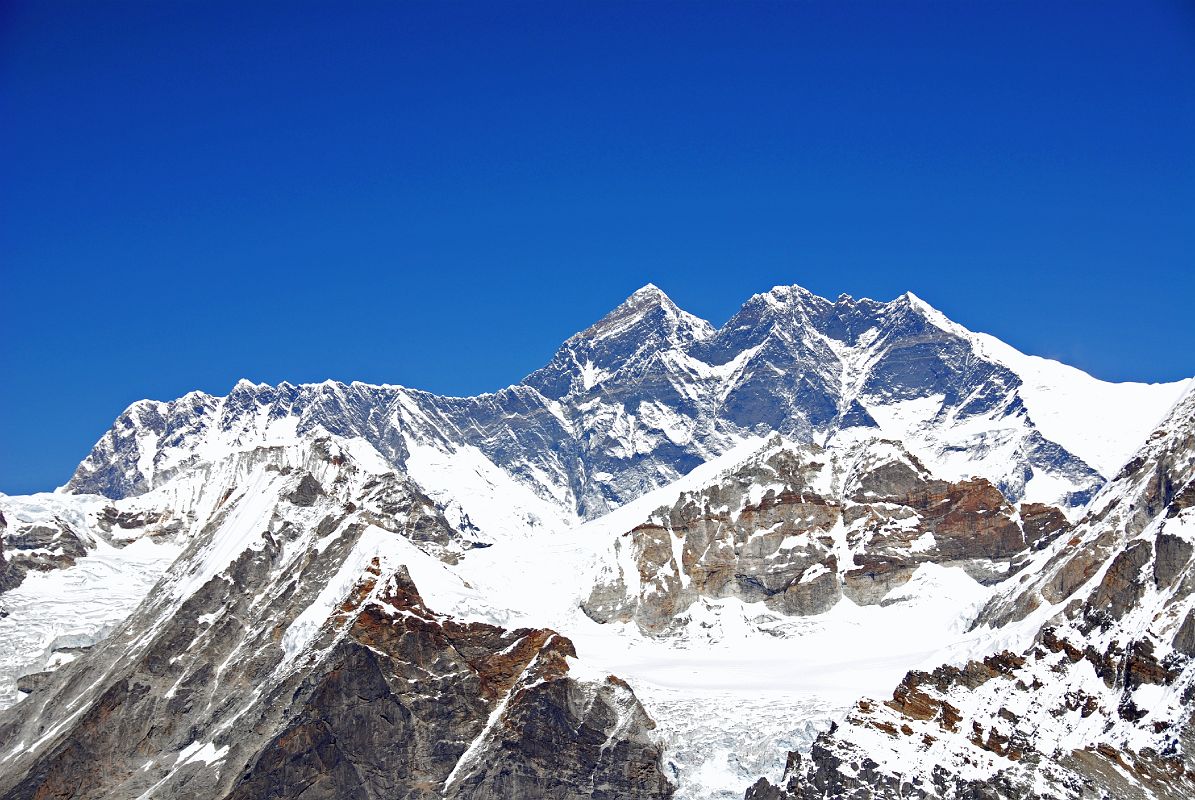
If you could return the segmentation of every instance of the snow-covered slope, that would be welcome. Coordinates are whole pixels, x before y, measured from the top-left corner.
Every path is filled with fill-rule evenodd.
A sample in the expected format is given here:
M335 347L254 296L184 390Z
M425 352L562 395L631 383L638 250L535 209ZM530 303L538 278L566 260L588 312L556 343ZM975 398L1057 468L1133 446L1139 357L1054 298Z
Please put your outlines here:
M783 789L763 782L748 795L754 798L809 798L840 795L862 798L931 797L956 798L982 796L1029 798L1186 798L1195 793L1195 712L1195 523L1195 392L1188 392L1158 429L1092 503L1076 529L1040 552L1022 581L1007 582L988 603L971 635L1011 647L975 662L958 659L931 672L909 672L889 701L860 700L840 728L819 738L808 761L793 761Z
M1021 382L1019 392L1036 426L1048 440L1057 442L1108 478L1115 474L1186 391L1195 385L1195 378L1166 384L1120 383L1101 381L1078 369L1054 360L1024 354L990 334L972 333L922 302L933 323L971 341L982 356L1006 367L1017 375Z
M149 522L129 514L123 518L128 528L104 524L107 510L117 508L112 502L102 497L43 494L26 497L0 496L0 519L4 519L9 559L20 565L40 552L62 552L62 548L26 550L11 547L32 531L53 532L62 535L78 534L83 542L75 558L27 571L18 585L0 595L0 708L7 707L19 699L18 685L32 682L29 676L73 660L80 651L102 639L131 613L182 549L179 537L145 535ZM117 502L127 513L133 505L145 506L140 499Z

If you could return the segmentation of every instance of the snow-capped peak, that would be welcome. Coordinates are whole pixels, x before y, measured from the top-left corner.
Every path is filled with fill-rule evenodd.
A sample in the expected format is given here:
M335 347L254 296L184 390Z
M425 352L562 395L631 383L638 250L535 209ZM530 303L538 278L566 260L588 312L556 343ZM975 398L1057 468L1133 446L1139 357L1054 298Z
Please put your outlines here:
M812 292L799 285L779 285L775 286L767 292L755 296L763 299L770 304L775 305L789 304L796 301L818 298Z
M714 329L708 322L679 308L669 296L651 282L636 291L595 324L578 335L590 340L607 339L622 335L644 320L648 320L660 326L667 335L680 341L705 338L712 334Z
M630 295L629 299L644 297L654 297L661 298L669 302L672 302L661 289L653 283L648 282Z
M1047 439L1061 444L1105 477L1112 476L1195 381L1191 378L1167 384L1150 384L1131 382L1113 383L1100 380L1076 368L1051 359L1028 355L989 334L974 332L956 322L911 292L907 292L894 302L902 301L937 328L968 343L979 357L1007 368L1021 380L1018 391L1033 423Z

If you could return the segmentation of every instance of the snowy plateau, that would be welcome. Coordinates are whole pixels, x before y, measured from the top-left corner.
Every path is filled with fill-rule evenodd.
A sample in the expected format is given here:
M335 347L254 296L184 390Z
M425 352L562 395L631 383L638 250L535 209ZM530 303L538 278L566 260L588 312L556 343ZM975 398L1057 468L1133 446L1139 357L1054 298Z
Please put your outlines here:
M790 798L1188 798L1195 792L1195 383L1108 383L961 327L911 293L890 301L819 297L793 285L754 296L720 329L682 310L651 284L563 344L549 364L500 392L451 398L394 385L237 383L224 398L202 393L130 405L56 493L0 497L0 791L1 798Z

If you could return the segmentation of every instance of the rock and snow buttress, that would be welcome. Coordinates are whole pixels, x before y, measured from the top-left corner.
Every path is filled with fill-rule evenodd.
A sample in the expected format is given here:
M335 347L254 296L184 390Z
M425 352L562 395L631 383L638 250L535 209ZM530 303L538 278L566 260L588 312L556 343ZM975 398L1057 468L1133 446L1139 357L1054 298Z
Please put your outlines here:
M1091 504L1079 524L1035 555L1036 564L992 595L973 626L995 630L1018 628L1030 634L1028 647L994 652L979 660L908 673L888 700L861 699L835 729L820 735L808 754L792 753L780 786L763 779L747 794L752 800L827 797L878 798L975 797L1048 798L1187 798L1195 796L1195 516L1195 393L1189 393Z

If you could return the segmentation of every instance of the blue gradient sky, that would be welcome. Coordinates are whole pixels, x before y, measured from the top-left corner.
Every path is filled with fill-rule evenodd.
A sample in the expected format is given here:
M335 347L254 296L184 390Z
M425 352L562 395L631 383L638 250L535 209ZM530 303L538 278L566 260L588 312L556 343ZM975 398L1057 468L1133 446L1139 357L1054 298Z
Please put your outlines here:
M195 387L223 394L242 375L261 382L357 379L462 394L500 388L547 361L558 344L648 280L657 283L685 308L720 325L750 294L792 282L831 297L843 292L887 300L909 289L973 329L991 332L1028 352L1059 358L1107 379L1169 380L1195 374L1195 145L1195 5L1162 0L1126 3L375 3L3 3L0 10L0 492L25 492L58 486L126 404L143 396L169 400Z

